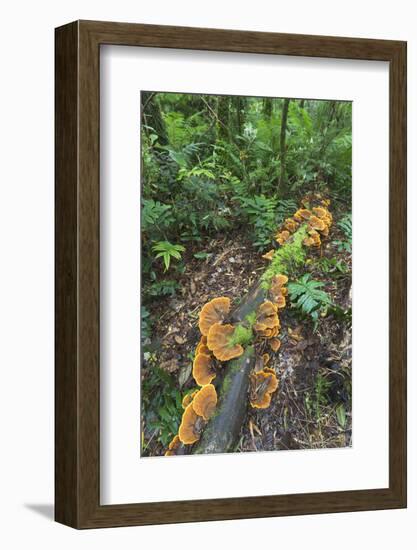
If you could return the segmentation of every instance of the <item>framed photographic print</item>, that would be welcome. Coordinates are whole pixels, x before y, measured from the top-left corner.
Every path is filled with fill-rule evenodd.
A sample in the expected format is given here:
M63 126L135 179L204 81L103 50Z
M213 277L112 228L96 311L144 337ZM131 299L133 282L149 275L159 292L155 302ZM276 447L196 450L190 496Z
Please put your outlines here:
M406 46L405 42L84 21L78 21L56 29L56 521L78 528L90 528L396 508L406 507Z

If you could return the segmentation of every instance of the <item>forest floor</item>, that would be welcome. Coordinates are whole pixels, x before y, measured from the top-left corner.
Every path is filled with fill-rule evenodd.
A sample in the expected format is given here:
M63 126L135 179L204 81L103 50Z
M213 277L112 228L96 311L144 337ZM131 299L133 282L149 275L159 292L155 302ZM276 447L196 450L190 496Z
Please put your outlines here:
M346 321L332 312L319 320L315 330L312 321L302 320L291 307L286 307L280 315L281 325L281 347L278 353L273 355L268 366L276 370L279 381L278 391L274 394L269 408L263 410L248 408L248 413L240 435L237 451L262 451L273 450L342 447L351 445L351 330L346 327ZM190 250L184 258L186 269L180 279L181 291L172 297L165 297L154 301L151 312L156 321L153 328L152 345L160 368L176 378L182 391L195 386L191 374L193 353L200 336L198 329L198 316L202 306L216 296L228 296L235 306L250 287L265 270L267 263L249 241L238 232L204 243L204 251L209 254L204 260L195 258L196 249ZM351 253L337 246L338 230L336 223L332 226L331 239L325 240L320 250L311 253L306 265L306 272L325 284L323 288L342 311L351 309ZM162 455L166 449L155 439L147 444L147 455L154 456Z

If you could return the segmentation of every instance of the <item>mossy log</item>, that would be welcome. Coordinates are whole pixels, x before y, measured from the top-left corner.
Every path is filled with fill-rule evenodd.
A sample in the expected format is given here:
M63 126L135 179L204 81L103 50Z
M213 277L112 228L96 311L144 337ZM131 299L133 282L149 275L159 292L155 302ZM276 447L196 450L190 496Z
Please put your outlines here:
M255 359L255 355L253 346L248 346L242 356L234 360L230 361L227 367L227 372L219 389L219 399L217 408L215 413L204 430L203 434L200 441L193 449L193 454L205 454L230 452L234 451L247 408L248 400L249 373L254 365Z
M191 452L195 454L201 454L233 452L236 447L242 424L243 424L249 401L248 391L249 387L249 374L254 366L256 358L253 345L248 345L243 355L225 364L225 375L222 381L216 387L219 399L214 417L208 422L198 443L194 445ZM293 268L304 265L305 253L302 242L306 235L306 226L302 225L285 244L278 249L269 269L264 273L264 277L254 284L230 316L231 322L235 324L240 323L244 325L250 315L257 311L259 307L268 297L268 283L276 273L287 274L289 267Z
M255 351L253 346L247 346L243 355L229 362L225 366L226 372L221 384L217 389L219 398L215 414L206 427L199 443L194 446L192 454L203 454L233 452L237 444L240 431L247 410L248 402L249 374L255 364ZM250 289L248 293L231 315L232 323L243 322L250 313L257 310L258 306L266 299L267 292L259 282Z

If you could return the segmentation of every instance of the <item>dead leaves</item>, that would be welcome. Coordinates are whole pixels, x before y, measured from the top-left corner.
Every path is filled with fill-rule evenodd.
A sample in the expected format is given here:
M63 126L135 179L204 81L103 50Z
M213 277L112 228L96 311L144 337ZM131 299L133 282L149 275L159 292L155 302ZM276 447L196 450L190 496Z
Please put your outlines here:
M175 372L179 369L179 365L177 360L174 358L167 360L160 363L159 366L161 369L169 373L171 373Z

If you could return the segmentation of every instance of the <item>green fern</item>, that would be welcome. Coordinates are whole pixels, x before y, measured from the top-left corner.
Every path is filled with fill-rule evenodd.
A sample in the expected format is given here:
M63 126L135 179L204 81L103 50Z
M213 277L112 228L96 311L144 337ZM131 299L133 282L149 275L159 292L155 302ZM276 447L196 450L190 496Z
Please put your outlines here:
M169 270L171 258L181 259L181 253L185 250L184 246L170 243L169 241L161 241L152 246L152 250L157 253L154 259L162 258L165 267L165 271Z
M347 239L351 242L352 240L352 218L351 214L347 214L349 215L345 215L338 223L338 226L341 228L345 235Z
M352 248L352 218L351 213L343 217L337 224L342 230L346 238L345 241L338 240L334 241L339 251L345 251L350 252Z
M304 314L311 317L314 321L318 320L319 313L332 303L331 299L327 293L321 289L325 284L322 282L310 279L310 274L306 274L297 281L298 282L289 283L288 288L291 301L295 307L299 309Z
M277 225L280 225L284 220L292 215L296 211L298 207L296 201L289 199L282 199L279 200L276 212L276 219Z
M141 222L142 230L145 232L149 232L157 228L161 231L169 226L174 220L170 205L164 204L158 201L155 201L151 199L143 199L142 204Z
M252 197L236 197L241 205L241 211L243 215L253 227L255 240L254 241L254 245L260 249L264 249L270 245L272 233L276 227L276 212L277 202L274 197L267 197L262 194L260 195L255 195Z

